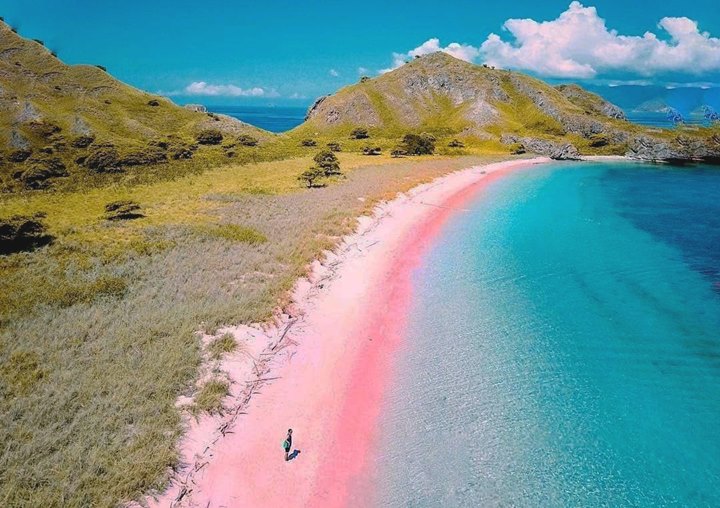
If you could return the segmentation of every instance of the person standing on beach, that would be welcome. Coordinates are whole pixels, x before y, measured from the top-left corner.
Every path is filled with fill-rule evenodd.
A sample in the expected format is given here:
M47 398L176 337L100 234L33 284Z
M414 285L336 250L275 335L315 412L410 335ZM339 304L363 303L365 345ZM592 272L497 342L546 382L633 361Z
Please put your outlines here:
M285 461L289 461L289 455L292 445L292 429L288 429L287 435L285 441L283 442L283 446L285 453Z

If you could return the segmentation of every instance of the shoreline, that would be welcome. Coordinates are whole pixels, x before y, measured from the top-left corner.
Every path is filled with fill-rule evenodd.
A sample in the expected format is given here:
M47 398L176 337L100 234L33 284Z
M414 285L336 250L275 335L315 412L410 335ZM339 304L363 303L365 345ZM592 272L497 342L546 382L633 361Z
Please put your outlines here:
M249 325L222 329L244 345L241 352L229 355L222 365L230 381L232 406L221 416L205 416L190 424L180 446L184 468L175 474L170 488L154 499L146 499L151 506L344 506L364 484L367 461L374 447L375 428L387 382L391 379L393 355L402 345L407 306L410 299L412 272L448 218L455 214L488 183L515 170L551 161L547 157L495 163L452 172L377 206L371 216L359 217L356 232L344 238L336 249L321 262L313 261L309 276L298 281L294 289L289 314L278 315L274 326ZM280 445L288 427L294 428L294 443L299 452L293 461L285 463Z

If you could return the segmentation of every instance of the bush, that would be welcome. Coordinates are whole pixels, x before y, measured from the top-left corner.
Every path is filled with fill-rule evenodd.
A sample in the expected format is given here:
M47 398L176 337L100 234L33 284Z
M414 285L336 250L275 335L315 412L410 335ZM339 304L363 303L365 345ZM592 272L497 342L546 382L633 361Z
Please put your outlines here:
M65 164L58 158L47 159L31 161L31 167L21 174L20 179L26 188L33 189L39 189L47 187L51 178L69 176Z
M363 128L356 128L351 132L350 137L352 139L366 139L370 137L367 129Z
M339 162L337 157L331 150L324 150L315 155L313 159L319 168L323 170L325 176L337 175L341 174Z
M301 141L301 146L308 147L314 147L318 144L317 143L315 140L311 139L305 139Z
M70 144L75 148L86 148L92 144L95 140L94 136L90 135L81 135L74 139Z
M308 188L316 187L316 181L320 179L325 176L325 172L321 167L313 166L301 174L297 179L304 183Z
M83 162L87 168L99 173L117 170L119 166L120 159L117 150L111 146L105 146L96 148Z
M456 139L452 139L448 144L448 147L453 148L464 148L465 146L463 142Z
M421 135L413 134L406 134L403 138L401 145L406 152L411 155L428 155L434 153L435 147L435 140L433 136L425 134Z
M590 137L589 141L590 146L596 148L607 146L610 142L610 138L607 134L599 133L601 134L596 134Z
M327 146L331 151L336 152L341 152L341 146L339 143L335 142L329 142L331 143L327 143Z
M407 155L407 153L404 149L400 148L396 148L391 151L391 157L395 158L399 158Z
M6 219L0 219L0 254L7 254L30 250L49 243L54 239L46 232L46 227L41 219L45 217L43 214L37 214L33 216L28 216L16 215Z
M45 44L43 40L37 39L31 39L35 42L42 46L45 46Z
M153 99L149 101L148 102L147 104L152 107L156 107L160 106L160 102L157 100Z
M103 71L103 72L107 72L107 68L105 66L99 65L95 65L95 67Z
M371 79L367 76L362 76L360 80L361 83L364 83L370 80Z
M258 140L250 135L242 134L237 137L237 142L243 146L253 147L258 145Z
M14 151L9 154L8 159L11 162L20 163L25 161L31 156L32 152L29 150L24 149L20 149Z
M223 136L222 132L216 129L205 129L199 133L196 137L197 143L204 145L219 145L223 140Z
M365 146L362 151L363 155L375 156L381 154L382 149L379 147Z
M112 202L105 205L105 211L106 213L105 218L108 220L130 220L145 217L141 212L141 206L135 202L126 200Z
M120 165L127 166L133 166L155 164L165 162L167 161L167 155L160 147L149 147L145 149L132 152L128 154L120 161Z

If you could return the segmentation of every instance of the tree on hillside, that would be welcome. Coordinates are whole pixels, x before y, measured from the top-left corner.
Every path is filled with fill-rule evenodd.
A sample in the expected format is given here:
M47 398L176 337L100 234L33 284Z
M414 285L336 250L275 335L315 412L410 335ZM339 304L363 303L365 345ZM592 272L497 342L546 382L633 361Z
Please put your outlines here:
M337 175L341 174L339 161L336 155L331 150L323 150L316 154L313 159L319 168L323 170L325 176Z
M309 188L316 186L315 182L325 176L325 170L317 166L313 166L306 170L297 178L302 182Z
M402 140L401 147L405 150L407 154L414 155L426 155L433 154L435 149L435 138L431 135L426 134L418 135L409 133L404 136Z

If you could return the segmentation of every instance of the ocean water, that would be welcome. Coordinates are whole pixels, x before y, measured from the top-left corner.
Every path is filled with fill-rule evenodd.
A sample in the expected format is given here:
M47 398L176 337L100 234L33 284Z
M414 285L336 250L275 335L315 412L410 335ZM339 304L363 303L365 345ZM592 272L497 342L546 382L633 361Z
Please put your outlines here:
M475 506L720 506L720 167L673 168L626 163L571 163L549 165L511 174L488 186L468 207L469 212L458 212L449 222L413 277L414 293L405 347L397 355L394 379L379 426L378 455L373 467L377 506L402 507Z
M273 132L285 132L301 124L304 120L308 108L292 107L248 106L218 106L207 106L208 111L233 117L260 128Z

